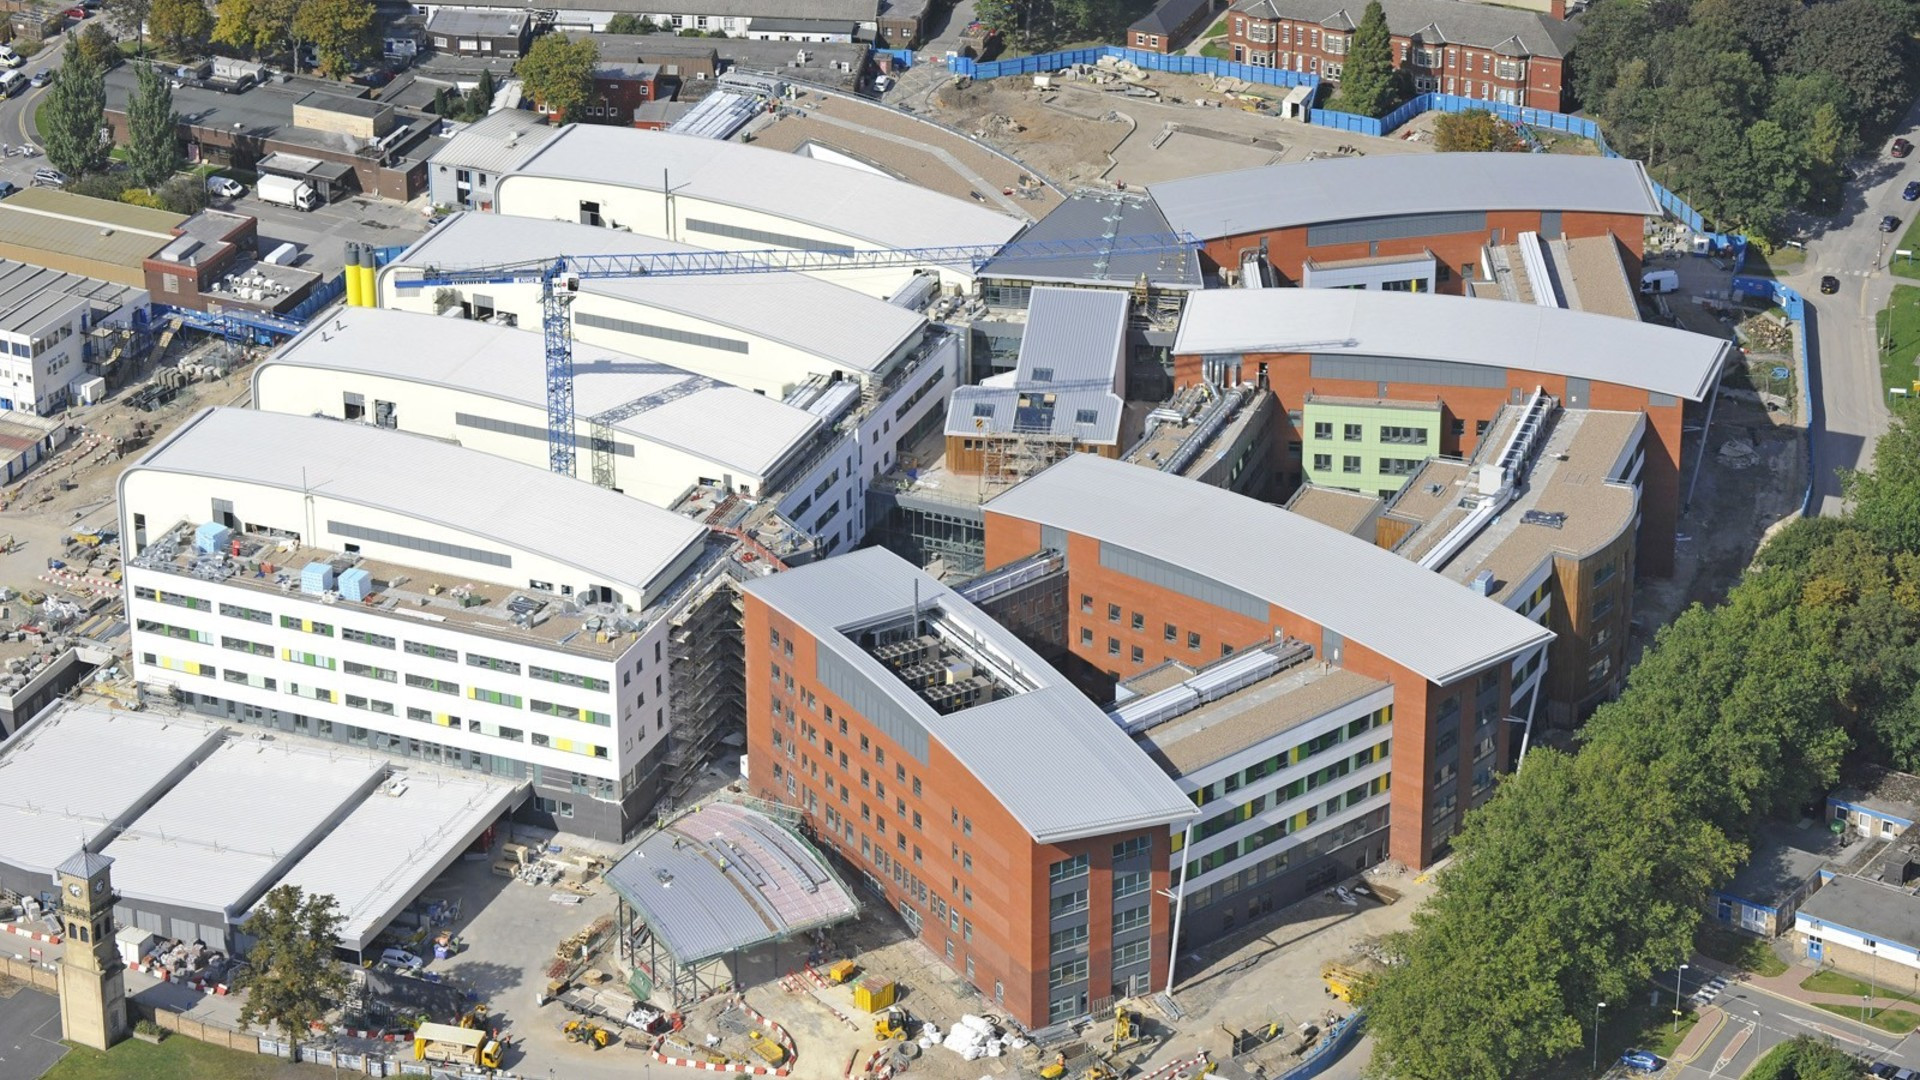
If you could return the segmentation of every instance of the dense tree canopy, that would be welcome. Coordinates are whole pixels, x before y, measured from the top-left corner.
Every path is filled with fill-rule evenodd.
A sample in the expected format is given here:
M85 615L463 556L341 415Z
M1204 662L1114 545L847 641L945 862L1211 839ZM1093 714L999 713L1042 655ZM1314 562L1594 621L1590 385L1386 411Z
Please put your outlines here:
M515 71L536 103L558 122L571 122L580 119L582 106L587 104L593 94L592 75L599 56L597 45L586 34L572 39L563 34L551 33L537 39L527 53L515 66Z
M104 72L82 48L78 40L70 37L67 44L60 75L46 95L46 102L39 114L39 134L49 163L75 180L85 173L99 171L106 166L112 146L100 138L105 125Z
M1576 755L1535 749L1490 803L1468 816L1436 895L1393 946L1401 961L1364 992L1383 1072L1416 1080L1488 1080L1556 1075L1556 1062L1579 1049L1596 1004L1639 992L1649 975L1684 959L1709 891L1732 874L1758 824L1793 817L1834 785L1849 758L1920 769L1920 404L1900 404L1890 433L1876 447L1873 470L1850 477L1847 490L1856 507L1846 519L1797 520L1771 540L1722 605L1693 607L1661 631L1629 676L1624 693L1589 719ZM1826 1072L1778 1073L1824 1080Z
M1338 91L1331 101L1331 108L1370 117L1383 117L1405 99L1403 80L1393 61L1393 43L1384 11L1378 0L1369 0L1359 25L1351 36L1341 71Z
M1910 0L1832 0L1805 6L1793 0L1601 0L1583 18L1582 33L1571 54L1568 84L1579 104L1598 117L1611 145L1622 154L1646 160L1656 176L1687 199L1719 228L1771 239L1789 212L1802 205L1830 205L1838 191L1844 163L1862 144L1883 137L1910 103L1916 68L1916 13Z

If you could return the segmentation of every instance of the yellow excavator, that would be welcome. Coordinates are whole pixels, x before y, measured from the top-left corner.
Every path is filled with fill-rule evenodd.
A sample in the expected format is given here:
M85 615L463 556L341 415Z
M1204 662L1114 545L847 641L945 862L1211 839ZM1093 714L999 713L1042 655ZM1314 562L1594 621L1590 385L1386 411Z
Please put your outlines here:
M458 1026L464 1029L473 1029L484 1030L489 1012L488 1006L483 1003L475 1005L460 1017Z

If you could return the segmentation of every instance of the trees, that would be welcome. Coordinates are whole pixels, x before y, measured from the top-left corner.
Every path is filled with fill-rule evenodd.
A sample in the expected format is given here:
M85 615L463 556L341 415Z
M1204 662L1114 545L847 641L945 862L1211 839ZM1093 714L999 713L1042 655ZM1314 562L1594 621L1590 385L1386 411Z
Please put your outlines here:
M643 35L655 33L658 29L648 16L639 16L622 12L611 17L604 32L608 34L629 35Z
M1435 148L1442 152L1515 152L1524 150L1525 146L1512 127L1486 110L1475 109L1458 113L1442 114L1435 122Z
M1859 1062L1837 1047L1808 1035L1800 1035L1775 1047L1759 1060L1746 1075L1748 1080L1849 1080L1861 1074Z
M291 21L291 37L297 42L311 43L318 61L317 70L327 78L343 78L354 70L371 55L374 45L375 7L371 0L302 0Z
M289 45L297 6L292 0L218 0L212 39L251 56L273 53Z
M493 99L497 89L490 70L483 69L474 87L466 95L466 112L469 116L477 118L486 116L491 111Z
M213 31L213 19L203 0L151 0L147 26L168 48L179 54L197 54L203 50Z
M107 19L121 34L134 36L138 45L144 52L144 35L148 18L153 6L153 0L103 0L103 8Z
M1332 101L1332 108L1369 117L1383 116L1394 108L1402 98L1399 75L1394 68L1392 52L1393 46L1384 11L1378 0L1369 0L1359 25L1351 36L1337 93Z
M1845 88L1847 98L1867 127L1878 130L1896 124L1910 103L1914 52L1910 39L1916 17L1909 6L1896 0L1836 0L1807 7L1794 16L1794 37L1785 59L1788 72L1803 75L1829 75Z
M243 1028L271 1024L287 1039L297 1044L315 1022L324 1018L332 1000L346 991L348 979L331 960L343 919L331 894L306 895L298 886L282 885L268 892L247 922L247 933L256 940L248 957L251 969L239 1017Z
M184 160L177 128L179 118L173 109L170 85L150 64L140 64L136 72L136 86L127 104L128 158L133 178L140 186L151 189L161 186L183 166Z
M561 123L569 123L578 119L578 112L592 96L592 73L598 58L597 45L588 37L570 38L562 34L550 33L538 38L515 66L515 74L522 79L527 91L540 108Z
M86 55L103 73L120 63L121 55L111 36L97 20L87 24L75 39L81 52Z
M102 71L82 50L77 40L69 38L60 75L46 94L46 104L40 118L40 135L48 160L55 168L72 177L104 169L112 146L103 140L105 97Z

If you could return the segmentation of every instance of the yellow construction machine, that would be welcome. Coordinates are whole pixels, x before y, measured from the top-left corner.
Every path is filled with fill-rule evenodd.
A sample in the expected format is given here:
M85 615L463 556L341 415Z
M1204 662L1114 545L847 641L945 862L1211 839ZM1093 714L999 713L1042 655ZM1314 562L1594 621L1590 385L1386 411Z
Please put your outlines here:
M474 1006L460 1017L458 1026L467 1029L477 1029L484 1030L489 1012L488 1006L483 1003Z
M1321 975L1328 995L1342 1002L1350 1003L1361 984L1379 974L1384 966L1369 958L1363 958L1355 963L1328 962L1321 968Z
M1039 1075L1043 1080L1057 1080L1065 1074L1067 1057L1063 1052L1058 1055L1054 1061L1040 1068Z
M501 1043L481 1031L435 1023L418 1024L415 1034L415 1060L449 1064L464 1063L489 1068L499 1068L501 1061L503 1048Z
M753 1032L751 1042L754 1053L776 1069L784 1064L788 1056L785 1047L776 1041L758 1032Z
M566 1022L561 1029L571 1040L588 1044L598 1049L608 1046L611 1040L610 1034L605 1028L586 1020L574 1019Z
M902 1040L907 1039L910 1019L905 1010L898 1006L890 1006L874 1018L874 1037L883 1041Z

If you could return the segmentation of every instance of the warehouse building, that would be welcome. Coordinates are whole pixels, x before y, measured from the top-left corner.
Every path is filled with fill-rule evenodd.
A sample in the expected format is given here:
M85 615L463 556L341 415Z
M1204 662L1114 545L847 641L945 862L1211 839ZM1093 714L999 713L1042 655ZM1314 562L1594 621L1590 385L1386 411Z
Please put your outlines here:
M427 187L429 202L436 206L487 212L493 210L493 185L502 174L533 153L561 129L548 125L540 115L519 109L502 109L461 128L433 152L428 160Z
M82 386L99 376L121 331L145 330L150 316L149 295L145 289L0 258L0 409L46 416L80 403Z
M54 188L27 188L0 202L0 257L137 289L147 287L143 261L174 240L187 216L113 201L71 194Z
M1530 230L1544 238L1612 235L1621 243L1630 278L1638 279L1646 221L1663 213L1642 164L1631 159L1539 154L1363 155L1275 165L1173 180L1151 185L1150 194L1172 227L1203 239L1206 259L1215 268L1240 273L1250 260L1285 284L1306 284L1310 268L1316 285L1461 293L1477 276L1484 246L1505 244Z
M930 322L918 309L931 299L932 279L918 274L892 304L836 284L838 275L753 274L749 285L729 275L583 280L571 306L577 346L606 348L670 365L702 379L744 388L816 416L830 436L817 436L798 472L779 484L777 512L829 551L858 542L870 527L866 493L875 476L897 466L906 447L939 434L949 394L960 381L966 344L962 335ZM583 225L495 215L467 214L451 218L380 271L378 286L382 305L410 311L454 311L534 329L541 319L537 284L498 284L451 289L401 287L427 267L467 267L550 258L561 252L575 257L696 249ZM594 375L591 364L576 363L577 378Z
M1415 868L1442 859L1464 813L1488 799L1517 724L1514 674L1549 644L1552 632L1486 598L1355 537L1270 505L1163 472L1076 454L986 504L986 564L991 570L1048 553L1064 558L1064 617L1053 631L1074 659L1111 686L1174 660L1197 669L1212 661L1278 643L1301 642L1316 659L1392 686L1391 792L1360 796L1348 809L1362 814L1376 797L1388 808L1389 830L1366 856L1385 854ZM1249 815L1213 842L1225 846L1279 822L1285 807L1237 811ZM1215 856L1214 872L1261 846L1242 843L1238 854ZM1208 848L1187 852L1190 862Z
M631 498L484 453L371 425L265 412L213 409L195 416L122 473L118 486L135 678L202 714L531 783L536 821L612 840L633 833L662 788L671 784L673 722L689 725L680 742L705 750L729 698L693 681L679 686L675 660L712 642L687 630L728 574L745 572L728 556L733 544L700 524Z
M1003 245L1025 224L1017 219L892 178L809 157L693 136L591 125L571 125L496 183L499 213L628 230L634 235L728 250L786 249L814 254L825 267L857 250ZM882 296L895 294L916 268L903 266L877 270L825 270L835 283ZM972 281L968 266L939 268L950 284ZM646 169L633 168L635 159L646 161Z
M1193 817L1193 803L1089 700L1025 644L965 599L889 552L868 549L754 582L745 589L749 771L752 792L802 811L815 838L843 859L902 916L911 931L1005 1015L1030 1028L1083 1016L1093 1000L1143 993L1164 981L1169 955L1169 828ZM1061 797L1061 763L1072 763L1073 797Z
M1565 408L1645 413L1638 568L1660 577L1671 573L1682 494L1682 428L1689 404L1706 405L1703 423L1710 424L1714 389L1733 346L1724 340L1646 323L1554 307L1363 290L1238 289L1208 291L1193 297L1175 349L1175 381L1179 386L1258 384L1270 387L1279 405L1282 486L1289 492L1303 480L1375 494L1395 492L1427 457L1474 455L1502 406L1524 405L1540 391Z
M115 860L116 921L122 926L241 953L246 950L245 917L263 894L282 883L336 896L344 917L340 946L357 957L479 835L525 798L525 784L413 764L401 769L379 755L296 738L267 738L189 715L116 711L88 705L61 705L31 722L0 756L0 889L47 902L60 849L79 847Z

